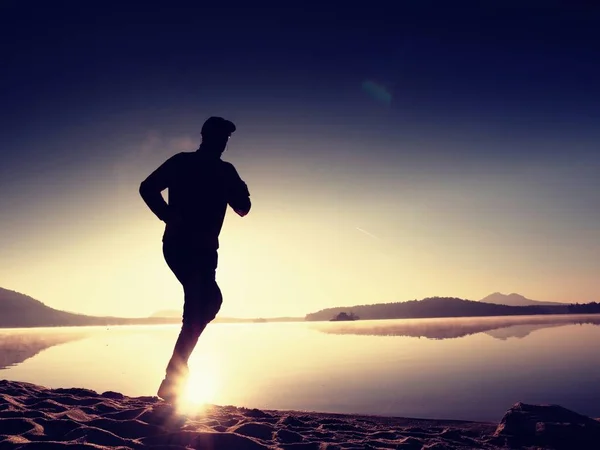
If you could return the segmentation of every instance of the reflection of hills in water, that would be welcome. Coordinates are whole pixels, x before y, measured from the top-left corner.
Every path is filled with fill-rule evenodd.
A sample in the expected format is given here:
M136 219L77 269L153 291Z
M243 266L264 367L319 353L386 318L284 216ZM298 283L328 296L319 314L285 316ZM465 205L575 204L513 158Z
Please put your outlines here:
M9 333L0 333L0 370L17 365L34 356L46 349L51 347L73 341L82 339L86 337L86 333L80 332L67 332L63 333L53 332L46 333L38 332L11 332Z
M497 339L505 340L512 337L522 338L537 330L573 324L585 324L600 325L600 318L596 315L558 315L554 316L536 316L461 318L427 319L411 319L353 322L333 322L325 324L315 325L311 328L330 334L367 335L372 336L401 336L434 339L451 339L479 333L485 333Z
M506 340L510 338L524 338L535 331L547 328L554 328L568 325L577 322L571 322L567 323L541 324L528 324L514 325L506 328L502 328L488 331L484 333L499 340ZM600 322L596 323L591 323L596 325L600 324Z

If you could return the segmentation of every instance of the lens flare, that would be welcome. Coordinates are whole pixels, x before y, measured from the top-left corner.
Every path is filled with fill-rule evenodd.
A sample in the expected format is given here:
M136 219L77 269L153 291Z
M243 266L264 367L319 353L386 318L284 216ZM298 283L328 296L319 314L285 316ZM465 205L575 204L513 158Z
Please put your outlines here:
M198 370L197 372L191 373L186 383L181 387L182 391L177 406L178 412L186 414L202 411L206 405L213 403L218 394L219 386L219 378L214 368L211 370Z
M384 86L373 81L367 80L362 83L362 89L366 92L376 100L381 102L387 105L391 105L392 99L392 93Z

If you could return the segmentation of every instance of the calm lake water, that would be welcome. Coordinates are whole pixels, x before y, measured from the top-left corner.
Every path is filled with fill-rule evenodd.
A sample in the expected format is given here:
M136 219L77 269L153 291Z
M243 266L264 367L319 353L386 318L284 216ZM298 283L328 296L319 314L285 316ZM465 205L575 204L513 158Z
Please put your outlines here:
M266 409L287 409L416 417L498 421L509 407L517 401L536 403L556 403L592 417L600 416L600 316L529 316L509 317L338 322L235 324L212 324L205 331L190 362L192 376L188 394L197 400L222 405L232 405ZM83 387L101 392L112 390L132 396L155 395L179 329L176 325L165 326L89 327L0 330L0 378L34 383L49 387Z

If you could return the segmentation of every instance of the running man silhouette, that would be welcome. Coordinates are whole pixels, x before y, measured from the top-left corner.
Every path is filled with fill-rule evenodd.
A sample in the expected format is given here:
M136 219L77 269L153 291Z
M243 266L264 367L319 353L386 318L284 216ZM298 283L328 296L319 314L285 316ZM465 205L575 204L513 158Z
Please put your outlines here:
M216 316L222 304L222 295L215 279L218 259L219 237L228 204L240 216L245 216L251 209L250 195L246 183L241 179L233 165L220 159L231 135L237 129L233 123L220 117L210 117L203 125L201 132L202 141L197 151L176 153L148 176L140 185L140 195L153 213L166 224L163 236L163 253L166 263L183 286L184 300L182 326L171 357L166 369L166 375L158 390L158 396L168 401L175 400L189 372L188 360L196 345L199 337L206 327ZM168 188L168 204L163 198L161 192Z

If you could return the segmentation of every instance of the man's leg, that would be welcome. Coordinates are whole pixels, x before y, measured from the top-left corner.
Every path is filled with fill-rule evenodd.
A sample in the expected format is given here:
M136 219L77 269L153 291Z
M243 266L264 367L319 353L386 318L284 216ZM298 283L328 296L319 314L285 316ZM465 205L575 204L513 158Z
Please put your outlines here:
M175 345L172 356L168 364L166 371L167 377L178 376L185 376L188 371L188 360L196 345L200 335L208 324L200 324L196 325L183 323L182 327Z
M166 371L166 377L159 390L159 396L163 398L176 396L176 391L184 382L188 372L188 360L195 347L200 336L209 322L213 320L218 312L222 303L222 294L215 280L215 276L217 261L217 254L207 253L190 256L183 253L175 253L175 259L172 252L165 248L165 259L184 287L184 306L182 326Z
M175 375L187 372L187 364L190 356L194 349L201 334L209 323L215 318L222 304L222 294L215 280L217 260L216 252L212 253L201 253L194 258L194 273L183 280L184 290L184 303L182 327L174 349L173 355L167 367L167 374L171 373Z

